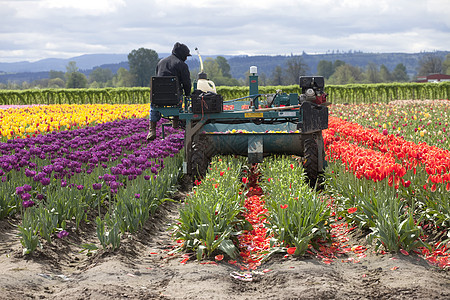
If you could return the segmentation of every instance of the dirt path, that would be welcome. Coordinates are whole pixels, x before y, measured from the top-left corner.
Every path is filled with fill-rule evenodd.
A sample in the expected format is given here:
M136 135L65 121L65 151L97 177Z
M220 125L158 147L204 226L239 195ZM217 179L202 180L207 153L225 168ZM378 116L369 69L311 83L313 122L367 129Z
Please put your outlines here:
M124 239L120 249L115 253L106 253L101 250L91 256L78 252L80 244L88 242L96 243L95 226L84 226L79 233L71 233L65 240L54 240L53 245L47 245L27 260L21 256L22 247L17 238L17 230L5 220L0 222L0 299L228 299L446 299L450 299L450 272L439 270L415 255L377 255L369 251L356 263L348 259L353 253L328 265L315 258L286 258L282 255L275 256L258 269L258 273L252 274L250 282L235 278L241 270L225 261L205 265L193 260L181 265L182 258L178 256L168 258L167 253L174 245L166 228L178 218L178 204L168 202L160 210L157 218L150 220L139 234Z

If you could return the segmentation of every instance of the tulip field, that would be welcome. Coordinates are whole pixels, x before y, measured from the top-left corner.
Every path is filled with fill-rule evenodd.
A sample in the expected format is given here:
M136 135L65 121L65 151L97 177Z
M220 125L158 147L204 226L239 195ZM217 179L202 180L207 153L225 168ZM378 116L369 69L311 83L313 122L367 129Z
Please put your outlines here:
M21 222L18 226L24 254L29 254L42 246L41 239L51 244L55 237L61 238L67 235L69 227L75 230L95 212L95 220L99 242L105 248L117 249L120 244L120 236L126 232L136 232L165 198L166 192L178 181L182 146L182 133L174 129L168 129L169 137L149 144L145 141L148 119L143 118L148 112L148 105L121 106L103 105L62 105L60 106L39 106L11 109L0 111L2 123L3 141L0 145L0 175L2 179L0 199L0 217L4 218L20 214Z
M166 127L166 138L162 140L160 126L155 141L147 142L149 104L85 104L6 106L0 110L0 220L5 220L17 229L17 239L21 245L21 257L35 257L39 253L69 240L73 244L86 226L95 228L95 239L77 245L80 252L95 256L104 253L118 253L124 239L132 239L158 214L162 203L177 202L177 217L169 227L172 245L163 251L165 260L176 260L183 265L198 263L215 265L224 264L235 269L230 274L233 280L252 282L257 275L272 272L266 265L273 259L312 259L325 266L343 263L359 264L368 254L379 255L396 254L407 257L413 256L440 270L450 270L450 100L405 101L377 104L337 104L330 106L329 128L323 132L327 164L323 177L315 189L311 189L305 178L302 158L290 156L274 156L265 158L263 163L248 165L246 158L234 156L218 156L213 158L206 175L196 180L181 201L170 199L180 186L182 176L183 148L183 130ZM352 234L365 237L357 244L349 242Z
M384 104L332 105L328 130L324 131L328 167L325 174L324 192L318 194L305 187L301 162L293 158L277 157L257 166L248 167L243 159L223 157L213 163L207 176L202 182L198 181L180 211L180 222L175 227L175 237L182 245L179 249L195 253L198 260L218 254L234 259L239 256L248 259L250 254L240 253L239 246L246 243L248 231L257 232L259 257L289 249L295 255L304 255L313 242L328 239L334 216L339 216L367 231L367 238L381 251L415 251L426 255L449 240L450 210L450 158L448 125L450 110L449 101L433 100ZM20 215L20 238L26 254L33 252L45 241L51 243L53 238L64 236L67 228L77 229L81 223L94 215L99 242L104 249L118 249L122 234L137 231L165 198L180 176L182 131L169 128L169 138L146 143L148 105L65 105L16 107L0 111L2 136L0 166L1 183L0 218ZM437 244L428 244L426 234L434 228L440 239ZM443 256L442 266L448 265L447 256ZM254 213L249 208L257 207Z
M406 102L393 105L332 105L328 131L324 131L324 136L328 165L325 175L324 190L318 194L310 190L304 183L302 166L295 158L283 157L268 159L259 166L255 165L246 170L243 162L238 165L222 158L214 162L206 178L199 182L181 210L180 224L176 225L176 234L181 250L187 250L200 260L218 253L224 254L233 259L240 257L249 263L241 268L255 268L272 253L283 252L297 256L312 252L315 247L329 253L330 249L325 246L333 243L333 228L339 227L338 220L345 219L349 224L358 226L367 236L367 241L380 253L399 252L407 254L411 251L423 256L426 260L443 268L449 268L450 214L450 158L448 125L450 102L446 101L421 102ZM330 258L322 253L317 255L330 264ZM235 185L236 178L241 181L241 188ZM239 243L231 241L233 236L238 236Z

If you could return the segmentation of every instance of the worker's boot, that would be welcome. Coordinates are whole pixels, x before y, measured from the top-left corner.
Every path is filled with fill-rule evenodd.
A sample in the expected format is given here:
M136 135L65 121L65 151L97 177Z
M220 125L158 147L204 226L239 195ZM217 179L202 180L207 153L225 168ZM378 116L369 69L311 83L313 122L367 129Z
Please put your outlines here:
M179 126L179 117L175 116L174 118L173 116L172 123L172 127L174 128L178 128Z
M150 141L154 140L156 137L156 122L150 122L149 132L147 136L147 140Z

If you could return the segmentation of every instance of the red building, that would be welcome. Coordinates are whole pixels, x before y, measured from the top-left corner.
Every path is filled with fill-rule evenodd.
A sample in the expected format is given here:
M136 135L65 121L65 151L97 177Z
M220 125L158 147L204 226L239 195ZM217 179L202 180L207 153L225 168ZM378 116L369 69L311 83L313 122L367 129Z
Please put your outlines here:
M418 76L416 82L435 82L450 81L450 75L440 74L431 74L427 76Z

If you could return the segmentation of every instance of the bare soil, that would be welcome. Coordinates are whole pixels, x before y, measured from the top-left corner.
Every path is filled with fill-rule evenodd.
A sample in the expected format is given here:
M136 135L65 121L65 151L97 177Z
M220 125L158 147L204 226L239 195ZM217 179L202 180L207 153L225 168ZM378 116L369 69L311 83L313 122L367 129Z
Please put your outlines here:
M19 241L17 229L12 224L17 224L12 219L0 221L0 299L226 299L450 299L450 273L430 265L417 255L388 254L384 255L375 254L369 247L367 257L361 258L352 253L328 265L313 257L292 258L279 255L273 256L251 275L247 274L247 281L237 278L241 270L224 260L217 263L211 261L207 264L191 260L181 265L182 256L168 256L168 252L176 245L167 228L177 220L179 204L166 202L138 234L124 238L120 249L112 253L100 250L90 255L80 252L82 243L98 243L94 224L86 224L77 232L72 232L64 239L55 239L51 245L47 244L30 256L22 257L22 247ZM361 245L365 240L361 233L355 232L350 237L350 245ZM354 262L349 259L352 255L356 256Z

